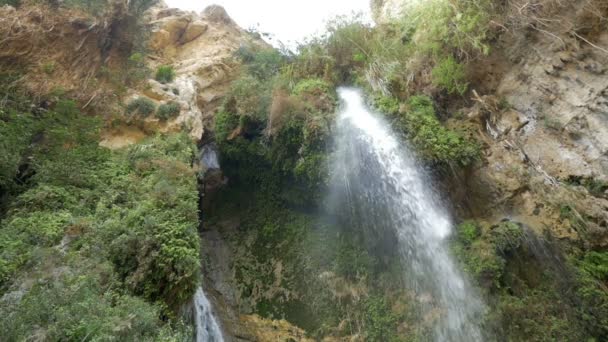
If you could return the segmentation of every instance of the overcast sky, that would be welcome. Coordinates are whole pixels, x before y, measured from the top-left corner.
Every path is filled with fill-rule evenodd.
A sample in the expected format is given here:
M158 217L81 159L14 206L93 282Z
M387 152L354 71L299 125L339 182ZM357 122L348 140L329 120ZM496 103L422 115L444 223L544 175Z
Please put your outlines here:
M259 24L260 31L273 34L277 39L287 43L295 41L300 41L313 34L318 33L324 28L326 20L337 15L348 14L355 12L363 12L369 15L369 0L217 0L213 1L201 0L164 0L169 6L199 12L209 5L216 4L223 6L231 17L243 28L255 27Z

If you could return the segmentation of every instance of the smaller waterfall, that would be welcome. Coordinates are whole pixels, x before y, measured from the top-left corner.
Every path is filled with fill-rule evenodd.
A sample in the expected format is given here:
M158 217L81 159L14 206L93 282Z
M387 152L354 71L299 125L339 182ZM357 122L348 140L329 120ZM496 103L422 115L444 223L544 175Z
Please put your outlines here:
M210 170L216 170L220 169L220 167L216 145L214 143L210 143L205 145L201 147L200 154L200 160L203 168L203 172Z
M196 342L224 342L223 336L217 320L213 314L211 304L200 286L195 293L194 302L195 321L196 331Z

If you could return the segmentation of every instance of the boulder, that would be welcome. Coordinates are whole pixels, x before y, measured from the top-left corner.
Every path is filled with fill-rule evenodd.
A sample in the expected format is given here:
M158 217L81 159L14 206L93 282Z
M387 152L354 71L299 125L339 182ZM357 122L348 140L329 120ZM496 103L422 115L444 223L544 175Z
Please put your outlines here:
M191 21L190 16L168 16L170 17L165 17L152 23L155 28L152 32L150 43L150 47L154 50L161 50L180 41L180 40Z
M219 23L223 24L234 25L233 21L223 7L218 5L211 5L206 7L201 14L202 17L207 20L214 23Z
M180 43L183 44L193 41L207 31L209 25L200 20L195 20L189 24L183 33L180 39Z

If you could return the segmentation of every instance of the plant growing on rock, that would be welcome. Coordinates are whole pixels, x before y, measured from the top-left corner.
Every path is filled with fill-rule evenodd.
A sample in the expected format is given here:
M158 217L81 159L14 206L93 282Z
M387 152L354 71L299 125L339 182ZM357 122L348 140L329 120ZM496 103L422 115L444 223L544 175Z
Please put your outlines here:
M168 102L170 103L161 104L158 108L156 112L156 117L160 119L161 121L165 121L171 118L178 116L181 110L179 104L175 102Z
M396 123L407 136L422 156L423 158L432 163L441 164L457 164L463 166L469 165L479 158L480 154L480 149L476 142L472 139L466 138L460 133L445 127L440 123L436 116L432 100L425 96L413 96L407 102L407 111L396 119Z
M163 66L159 66L156 72L155 79L163 84L172 82L174 80L175 74L174 68L168 65L161 65Z
M143 97L139 97L131 101L127 106L127 113L132 114L136 114L144 118L150 115L155 112L156 106L153 101L147 98Z
M432 81L434 85L445 90L450 94L457 93L463 96L468 87L466 80L465 70L463 65L455 61L453 57L449 56L438 63L432 70Z

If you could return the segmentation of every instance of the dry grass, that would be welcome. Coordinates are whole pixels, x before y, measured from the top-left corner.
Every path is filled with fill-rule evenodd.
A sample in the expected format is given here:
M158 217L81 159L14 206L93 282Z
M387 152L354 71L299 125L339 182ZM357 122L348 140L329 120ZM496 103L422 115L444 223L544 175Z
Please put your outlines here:
M67 8L53 8L43 5L24 5L17 9L6 7L0 7L0 70L20 70L24 73L20 82L36 99L58 91L68 94L89 108L99 106L110 99L113 89L97 77L103 65L109 70L121 68L124 57L117 44L111 40L113 36L112 27L121 16L121 10L116 10L103 18L96 18L79 10Z
M503 21L499 26L512 33L525 32L525 30L533 30L554 41L565 48L568 43L573 41L578 44L586 44L608 55L608 47L602 47L593 42L596 37L603 32L608 24L608 1L602 0L580 0L576 1L554 0L511 0L507 4Z
M270 137L276 134L283 126L287 122L291 116L303 111L303 103L295 97L290 95L286 90L278 89L273 92L272 98L272 102L268 119L267 126L265 130L265 135Z

